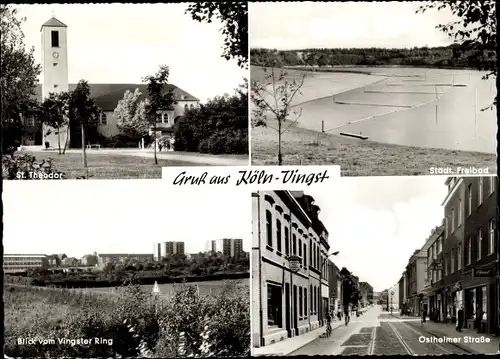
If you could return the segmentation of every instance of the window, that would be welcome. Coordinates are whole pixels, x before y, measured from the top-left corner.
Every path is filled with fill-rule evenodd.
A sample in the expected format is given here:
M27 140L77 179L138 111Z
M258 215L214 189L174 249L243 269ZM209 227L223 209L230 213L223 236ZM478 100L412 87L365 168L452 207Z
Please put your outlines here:
M27 116L27 126L30 127L34 127L35 125L35 121L33 116L29 116L28 118Z
M58 65L57 61L56 63L55 61L53 64L53 67L57 67Z
M54 84L53 86L54 88L58 88L58 84Z
M458 226L461 226L462 224L463 206L463 204L460 197L458 200L459 204L458 202Z
M272 234L273 236L272 229L272 215L270 211L268 210L266 210L266 228L267 242L267 246L271 247L272 249Z
M52 32L51 30L51 47L59 47L59 32L57 30L53 30Z
M452 219L451 217L451 232L453 233L455 229L455 210L456 209L452 208L451 215Z
M437 251L438 253L436 254L440 254L442 251L442 237L440 237L439 239L438 237L438 242L437 247L438 245Z
M107 123L107 115L104 113L103 112L100 116L100 123L104 125L108 124Z
M293 234L292 237L292 254L295 255L297 254L296 249L296 234Z
M487 307L487 287L485 286L484 285L481 289L481 294L482 300L481 305L483 313L483 315L482 319L485 320L487 319L487 312L488 314Z
M314 242L313 245L312 249L313 255L313 260L312 264L315 269L316 267L316 245Z
M267 287L268 301L267 305L268 315L268 326L275 326L281 328L282 326L282 314L281 316L282 309L282 301L281 288L274 285L268 284Z
M320 259L320 252L319 248L320 250L319 246L316 247L317 257L317 266L318 270L321 264L319 263Z
M313 297L313 288L311 284L310 287L310 304L311 302L310 311L311 315L313 312L313 302L314 304Z
M467 239L467 247L468 245L467 252L467 258L466 265L470 265L471 264L472 254L472 238L470 235Z
M478 194L477 192L478 200L478 206L480 206L482 204L483 200L483 177L479 177L478 186Z
M446 253L443 258L443 273L445 277L447 274L448 257L448 256Z
M278 218L276 221L276 226L277 244L277 251L280 252L281 252L281 243L282 239L281 232L282 228L281 227L281 222Z
M289 255L289 245L290 247L289 239L289 229L287 228L285 228L285 254L288 255Z
M455 249L452 249L451 254L451 261L450 265L451 263L450 274L451 274L455 272Z
M299 236L298 243L298 254L301 258L302 256L302 241L300 237Z
M303 291L302 287L299 287L299 302L298 300L299 308L299 317L301 318L303 315L303 304L302 306L303 300L303 296L302 298L303 292L301 291Z
M494 252L495 243L494 238L495 238L494 225L494 218L492 218L489 220L488 227L489 246L488 254L493 254Z
M461 243L458 244L457 253L457 269L459 270L461 269L462 261L462 256Z
M478 260L481 259L482 251L483 232L482 228L480 228L478 229L477 240L477 244L478 246L477 251L478 249L477 258Z
M190 109L194 109L194 105L192 103L190 106Z
M307 267L307 249L306 249L307 247L305 242L303 245L303 255L304 267Z
M449 231L449 220L447 216L445 219L445 237L448 237Z
M189 108L187 104L184 105L184 109L186 112Z
M157 123L162 122L162 115L161 113L157 113L156 116L156 121Z
M314 290L315 294L314 295L315 302L314 303L314 312L317 313L317 303L318 293L318 289L315 285Z
M308 317L308 307L307 302L308 298L307 294L307 290L308 289L304 288L304 316Z
M169 121L169 117L168 113L164 112L163 114L162 121L164 123L168 123Z
M494 192L495 186L495 179L496 177L494 176L489 177L490 181L488 182L490 182L489 187L489 194L492 194Z
M472 207L472 184L469 184L468 189L468 203L467 216L469 216L471 215Z

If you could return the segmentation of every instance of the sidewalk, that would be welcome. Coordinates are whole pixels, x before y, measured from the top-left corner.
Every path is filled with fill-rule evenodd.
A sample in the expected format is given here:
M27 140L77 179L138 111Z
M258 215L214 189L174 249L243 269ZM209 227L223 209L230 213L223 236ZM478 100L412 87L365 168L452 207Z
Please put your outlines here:
M473 354L497 354L500 352L499 339L493 335L487 334L478 334L474 331L467 329L462 329L462 332L457 332L455 324L436 323L428 320L423 326L420 323L408 322L408 324L432 335L440 338L444 337L453 338L460 338L459 343L452 343L456 346Z
M326 325L318 328L305 334L289 338L280 342L258 348L252 348L252 356L260 356L264 355L271 356L273 355L278 356L286 356L310 343L315 340L321 335L325 333L326 329ZM331 323L332 331L344 325L344 321L336 321Z

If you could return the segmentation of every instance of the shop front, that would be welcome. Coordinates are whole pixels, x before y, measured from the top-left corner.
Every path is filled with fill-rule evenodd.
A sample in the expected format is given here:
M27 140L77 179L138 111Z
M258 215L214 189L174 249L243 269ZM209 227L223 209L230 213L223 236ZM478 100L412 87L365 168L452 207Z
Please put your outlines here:
M464 275L463 288L464 286L464 294L465 324L468 329L477 330L488 333L495 333L496 329L497 303L496 303L494 270L491 266L490 268L475 268ZM479 314L481 314L481 325L478 329L475 324Z

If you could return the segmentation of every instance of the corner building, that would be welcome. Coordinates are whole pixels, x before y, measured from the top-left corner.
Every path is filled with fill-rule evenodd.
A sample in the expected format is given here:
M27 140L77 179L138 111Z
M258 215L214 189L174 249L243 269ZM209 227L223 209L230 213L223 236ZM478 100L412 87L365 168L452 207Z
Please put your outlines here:
M252 193L252 294L251 303L252 309L251 328L254 347L261 347L302 335L323 325L321 311L327 311L329 292L327 266L322 267L329 249L328 240L328 232L318 217L319 207L314 204L314 198L297 191L267 191Z

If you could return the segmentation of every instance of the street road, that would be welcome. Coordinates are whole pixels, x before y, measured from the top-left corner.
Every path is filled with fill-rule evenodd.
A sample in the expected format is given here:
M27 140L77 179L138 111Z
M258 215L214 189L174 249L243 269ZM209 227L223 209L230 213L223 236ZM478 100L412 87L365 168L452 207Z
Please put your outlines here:
M380 307L375 306L359 317L351 319L350 323L334 330L330 338L319 338L289 355L417 355L467 354L468 353L453 345L428 342L423 342L424 339L433 339L431 335L419 329L420 319L397 319L383 312ZM417 327L410 325L411 320L418 323Z

